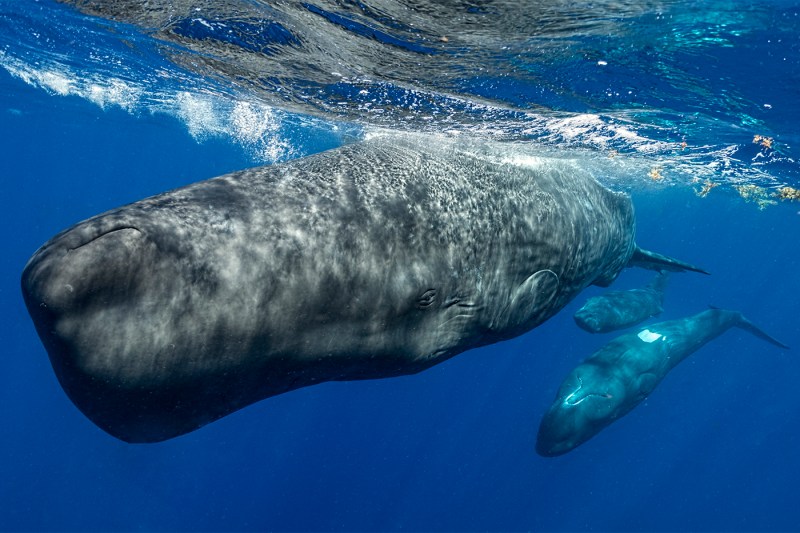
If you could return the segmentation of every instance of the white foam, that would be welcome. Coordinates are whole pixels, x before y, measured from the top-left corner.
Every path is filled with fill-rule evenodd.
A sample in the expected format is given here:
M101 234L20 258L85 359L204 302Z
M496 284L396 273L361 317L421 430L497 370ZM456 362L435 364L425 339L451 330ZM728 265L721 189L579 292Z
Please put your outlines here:
M195 139L202 140L210 136L214 136L223 134L225 129L220 120L220 113L217 111L214 98L206 95L200 95L184 91L178 93L175 101L177 106L176 111L177 116L186 124L189 132Z
M485 104L463 101L465 105L486 118L466 128L452 123L443 115L431 124L431 129L440 133L446 131L450 139L460 132L487 138L522 142L531 148L530 155L513 155L501 162L526 167L537 167L540 163L539 156L573 159L608 186L659 188L675 184L700 189L707 181L733 185L753 183L769 186L783 185L783 180L770 173L771 165L782 162L795 163L775 152L766 157L760 151L753 160L743 161L741 153L747 154L741 145L719 146L691 146L654 140L637 133L637 119L628 117L624 110L612 116L587 113L567 116L555 116L531 112L518 114L511 120L498 109ZM148 75L128 71L122 63L106 61L114 70L107 72L74 68L56 58L15 56L13 52L0 50L0 66L25 83L57 96L78 96L104 109L119 108L131 113L163 113L179 118L198 143L214 137L227 139L240 145L255 159L267 163L293 156L293 147L287 140L283 127L286 115L252 98L231 96L179 72L159 67ZM654 178L651 169L658 167L658 178Z
M130 111L136 107L143 91L133 84L117 78L87 78L81 76L65 66L54 63L42 66L30 65L0 51L0 66L4 68L13 76L28 84L59 96L76 96L89 100L101 107L112 106L117 106Z
M77 96L93 103L103 109L117 107L133 114L142 112L163 113L174 116L183 122L191 136L201 142L213 137L227 138L241 145L255 158L263 162L270 162L287 158L293 154L291 146L281 135L282 119L281 113L264 104L236 100L226 95L188 91L171 92L153 88L161 76L155 76L149 80L145 78L139 84L116 77L78 73L66 66L55 61L44 64L30 64L0 50L0 66L11 75L27 84L58 96Z
M110 79L103 83L94 83L89 85L87 99L104 109L108 106L118 106L130 112L136 108L142 96L142 90L135 86L122 80L114 79Z
M653 140L642 136L626 126L605 121L597 114L578 114L569 117L553 119L544 119L544 128L547 134L547 138L585 145L603 149L613 149L618 143L642 153L657 153L676 148L679 144Z
M43 71L41 72L34 72L30 73L30 78L40 85L40 86L60 95L67 95L76 91L73 81L67 77L58 72L48 71Z
M269 106L242 101L236 103L230 115L231 128L235 137L240 143L251 146L261 154L262 159L271 160L282 159L291 153L290 146L283 140L279 134L281 122L275 111Z

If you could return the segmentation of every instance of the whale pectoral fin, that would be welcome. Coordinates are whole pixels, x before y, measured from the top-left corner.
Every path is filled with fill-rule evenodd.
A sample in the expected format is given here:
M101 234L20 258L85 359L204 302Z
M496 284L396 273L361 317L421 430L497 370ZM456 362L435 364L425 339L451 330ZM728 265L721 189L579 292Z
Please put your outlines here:
M558 292L559 284L559 279L556 273L548 269L538 271L530 276L513 292L507 311L504 327L499 329L515 328L528 323L535 325L550 317L546 313Z
M650 372L645 372L638 376L636 387L638 396L640 400L646 397L654 390L661 380L658 376Z

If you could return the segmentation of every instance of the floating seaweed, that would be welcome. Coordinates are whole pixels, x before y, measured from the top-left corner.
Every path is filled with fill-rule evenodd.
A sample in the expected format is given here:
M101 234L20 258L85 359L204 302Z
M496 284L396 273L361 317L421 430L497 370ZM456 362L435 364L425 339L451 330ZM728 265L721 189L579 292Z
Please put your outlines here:
M660 167L654 167L649 170L648 176L654 181L660 181L664 179L662 172Z
M742 198L746 201L756 203L758 207L762 210L768 206L778 203L774 200L770 199L771 196L766 188L750 184L742 185L735 186L735 188Z
M794 187L784 186L779 189L775 196L783 200L796 200L800 201L800 189L792 188Z
M760 144L763 148L767 149L771 149L773 144L773 138L760 135L754 135L753 142L755 144Z

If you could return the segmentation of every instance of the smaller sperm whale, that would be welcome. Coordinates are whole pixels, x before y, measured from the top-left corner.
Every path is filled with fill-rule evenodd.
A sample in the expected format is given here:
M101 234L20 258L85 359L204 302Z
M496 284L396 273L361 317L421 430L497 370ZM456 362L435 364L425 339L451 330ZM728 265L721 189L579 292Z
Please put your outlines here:
M571 372L562 383L554 401L540 424L536 446L537 453L543 456L557 456L568 452L590 439L611 423L628 413L650 394L661 381L675 366L704 345L732 327L742 328L774 345L784 349L788 347L762 331L739 312L713 308L686 318L658 323L618 337L593 354Z
M659 315L663 312L663 304L664 292L668 279L668 273L661 272L644 288L621 291L610 291L598 296L591 297L574 315L574 319L578 326L591 333L604 333L629 327L637 324L648 318Z

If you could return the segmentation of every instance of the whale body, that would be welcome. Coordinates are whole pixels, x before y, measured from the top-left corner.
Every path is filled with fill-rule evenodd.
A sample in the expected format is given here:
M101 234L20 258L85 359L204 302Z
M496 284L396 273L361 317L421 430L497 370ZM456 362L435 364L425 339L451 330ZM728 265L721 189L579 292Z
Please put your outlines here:
M561 385L555 399L543 418L539 428L536 447L537 453L544 456L557 456L568 452L590 439L603 429L629 412L645 399L675 366L707 343L733 327L742 328L780 348L789 348L765 333L739 312L719 309L710 309L690 317L658 323L618 337L599 350L570 372Z
M669 276L664 272L660 272L645 288L620 291L609 291L601 295L592 297L574 314L574 320L579 327L591 333L605 333L633 326L647 319L662 313L663 309L664 290Z
M21 278L25 302L63 389L76 406L101 429L127 442L155 442L182 435L261 399L320 382L388 377L418 372L466 350L520 335L547 320L589 284L609 285L626 265L700 271L696 267L638 248L634 242L634 211L629 197L608 190L574 162L529 157L523 165L491 145L470 146L423 137L384 136L285 163L241 171L167 192L93 217L58 234L34 253Z

